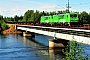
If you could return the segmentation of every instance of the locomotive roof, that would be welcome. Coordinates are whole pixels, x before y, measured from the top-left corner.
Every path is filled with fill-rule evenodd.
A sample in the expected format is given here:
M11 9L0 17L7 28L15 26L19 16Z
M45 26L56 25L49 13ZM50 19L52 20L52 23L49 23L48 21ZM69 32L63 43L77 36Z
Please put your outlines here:
M48 16L41 16L44 17L50 17Z
M52 15L55 16L64 16L66 14L58 14L56 15Z

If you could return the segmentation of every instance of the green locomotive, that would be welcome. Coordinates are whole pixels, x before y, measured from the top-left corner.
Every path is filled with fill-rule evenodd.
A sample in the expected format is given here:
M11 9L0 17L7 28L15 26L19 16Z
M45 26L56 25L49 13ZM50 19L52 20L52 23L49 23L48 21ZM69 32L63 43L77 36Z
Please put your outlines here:
M42 16L40 22L42 24L50 23L51 24L56 24L67 25L76 24L78 21L78 13L72 12L71 13L61 14L49 16Z

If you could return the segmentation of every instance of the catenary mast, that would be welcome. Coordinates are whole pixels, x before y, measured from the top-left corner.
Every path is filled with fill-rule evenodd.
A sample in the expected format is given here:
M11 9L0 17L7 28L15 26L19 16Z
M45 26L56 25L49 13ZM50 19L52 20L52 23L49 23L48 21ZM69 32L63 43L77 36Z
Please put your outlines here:
M71 8L69 2L69 0L68 0L68 4L66 5L68 13L69 13L69 8Z

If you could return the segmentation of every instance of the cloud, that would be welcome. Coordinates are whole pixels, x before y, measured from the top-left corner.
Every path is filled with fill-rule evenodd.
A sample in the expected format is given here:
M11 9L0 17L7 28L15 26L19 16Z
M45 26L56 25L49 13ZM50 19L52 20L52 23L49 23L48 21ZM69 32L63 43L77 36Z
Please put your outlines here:
M56 5L54 5L50 4L52 5L48 4L43 5L45 4L41 5L40 9L42 10L51 11L57 11L62 10L66 10L66 8L62 6Z
M9 0L9 3L5 4L4 3L3 1L2 3L1 1L2 5L0 5L0 15L7 16L21 15L25 15L23 14L28 10L32 9L33 10L37 9L39 6L37 5L41 4L41 2L39 3L40 2L35 2L31 0L15 0L11 1ZM28 1L29 1L29 2L28 3ZM11 2L12 2L12 3L11 4ZM17 2L17 3L16 4L16 2ZM30 5L31 5L31 6L30 7Z
M19 15L20 16L20 15L24 15L25 12L26 12L27 10L39 10L39 11L59 11L59 10L66 10L66 6L60 6L60 5L52 4L48 2L48 3L45 3L45 2L39 2L34 0L11 0L11 1L9 0L9 1L11 4L8 3L8 4L3 4L3 5L0 5L0 14L4 16L10 16L11 17L11 16ZM73 10L75 10L74 8ZM13 1L13 2L12 1ZM11 2L12 2L12 3ZM77 9L76 9L77 10Z
M9 0L10 4L8 4L0 6L0 14L4 16L11 16L20 15L18 16L23 15L24 15L24 13L28 10L33 10L46 11L56 11L64 9L63 8L57 5L43 2L40 2L32 0L12 0L14 1L10 1ZM12 2L12 3L11 4L11 2ZM17 3L16 4L16 2L17 2ZM12 6L12 4L13 4L13 5Z
M4 16L13 17L16 15L22 15L23 9L21 7L17 6L18 7L8 8L0 8L0 14Z
M44 5L40 7L43 9L51 9L56 7L53 5Z
M24 15L24 13L28 10L33 10L46 11L55 11L61 8L57 7L56 6L56 5L48 3L35 1L36 0L9 0L8 2L10 3L5 4L3 3L5 2L0 2L4 4L1 5L0 6L0 14L5 16L9 16L20 15ZM11 2L12 2L12 3L11 4Z

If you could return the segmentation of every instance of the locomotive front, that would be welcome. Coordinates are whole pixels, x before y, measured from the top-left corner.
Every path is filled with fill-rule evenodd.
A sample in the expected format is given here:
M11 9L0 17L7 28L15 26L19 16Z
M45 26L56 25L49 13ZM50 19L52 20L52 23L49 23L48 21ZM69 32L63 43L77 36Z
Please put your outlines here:
M70 13L70 25L77 25L78 23L78 19L79 21L78 17L78 13Z

